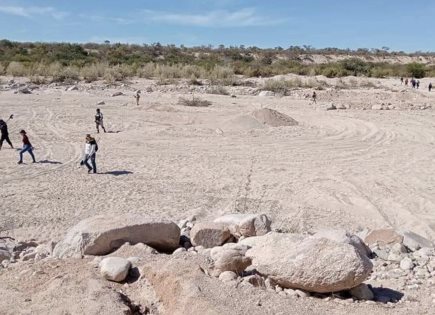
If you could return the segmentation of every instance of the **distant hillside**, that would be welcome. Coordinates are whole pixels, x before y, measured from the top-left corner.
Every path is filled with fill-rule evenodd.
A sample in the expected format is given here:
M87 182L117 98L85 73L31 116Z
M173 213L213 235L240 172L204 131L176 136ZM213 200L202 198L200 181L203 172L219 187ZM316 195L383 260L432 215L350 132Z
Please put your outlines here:
M301 47L293 46L286 49L279 47L271 49L262 49L255 47L214 47L208 46L187 48L183 46L178 47L173 45L164 46L158 43L150 45L133 45L112 43L98 44L93 43L81 44L57 43L23 43L0 40L0 75L50 77L60 80L81 78L90 81L102 78L109 80L121 80L127 77L135 76L165 79L187 78L192 79L224 79L236 75L251 77L265 77L282 74L293 73L304 75L324 75L328 77L338 77L351 75L373 77L404 76L422 77L435 74L435 53L419 53L390 52L388 48L370 50L366 49L346 50L332 48L317 49L307 46Z

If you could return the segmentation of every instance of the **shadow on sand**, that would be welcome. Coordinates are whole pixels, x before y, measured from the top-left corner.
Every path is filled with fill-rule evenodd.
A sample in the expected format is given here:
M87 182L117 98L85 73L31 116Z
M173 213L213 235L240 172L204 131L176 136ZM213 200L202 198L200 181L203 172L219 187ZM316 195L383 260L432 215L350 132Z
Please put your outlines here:
M37 162L37 163L44 164L56 164L54 165L62 164L62 163L58 161L42 160Z
M102 174L108 175L119 176L133 174L133 172L129 171L125 171L126 170L122 171L112 171L101 173Z

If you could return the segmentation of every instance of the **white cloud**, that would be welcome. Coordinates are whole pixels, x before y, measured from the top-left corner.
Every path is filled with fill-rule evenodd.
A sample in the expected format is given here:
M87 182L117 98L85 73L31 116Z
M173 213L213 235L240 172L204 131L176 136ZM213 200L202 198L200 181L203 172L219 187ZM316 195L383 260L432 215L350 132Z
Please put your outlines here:
M28 7L20 6L0 6L0 13L28 18L38 16L48 16L59 20L63 18L68 15L66 12L59 11L52 7L38 7L32 6Z
M210 27L236 27L257 26L274 25L282 23L285 20L279 19L274 19L257 15L255 9L251 8L245 8L236 11L218 10L211 11L203 14L190 14L176 13L161 11L145 10L143 11L146 21L151 21L171 24Z

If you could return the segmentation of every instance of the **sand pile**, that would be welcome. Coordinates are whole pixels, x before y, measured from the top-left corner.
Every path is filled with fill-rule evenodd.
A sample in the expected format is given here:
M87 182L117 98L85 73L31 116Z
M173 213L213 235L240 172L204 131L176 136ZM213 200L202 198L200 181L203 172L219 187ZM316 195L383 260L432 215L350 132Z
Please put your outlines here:
M286 115L274 110L268 108L264 108L253 112L253 114L252 115L262 124L274 127L285 126L293 126L298 125L298 122L289 116Z
M264 128L265 125L273 127L286 126L293 126L298 125L298 122L289 116L274 110L266 108L254 111L251 115L241 115L226 122L226 123L223 127L228 130L244 130L259 129Z

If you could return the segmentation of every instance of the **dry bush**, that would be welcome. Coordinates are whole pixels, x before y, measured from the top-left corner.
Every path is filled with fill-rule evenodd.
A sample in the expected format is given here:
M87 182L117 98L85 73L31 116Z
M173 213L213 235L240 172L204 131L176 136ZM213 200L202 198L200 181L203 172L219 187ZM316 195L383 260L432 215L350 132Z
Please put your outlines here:
M106 69L110 66L107 64L97 63L99 64L93 64L85 66L84 67L80 69L80 74L86 82L91 82L95 81L104 76Z
M155 77L156 69L156 64L154 63L148 63L138 69L137 74L138 76L142 78L151 79Z
M206 92L209 94L223 95L227 95L231 94L229 92L225 87L221 86L213 86Z
M192 99L180 98L179 99L178 104L180 105L194 107L207 107L212 105L212 103L211 102L207 100L203 100L198 98L192 97Z
M178 84L178 81L174 79L160 79L156 81L156 85L174 85Z
M201 86L204 84L200 81L196 79L198 78L193 77L189 80L188 84L191 85L197 86Z
M53 76L53 82L63 82L70 83L76 81L80 79L79 71L80 73L79 68L71 66L67 66L69 67L64 67L60 69L60 71L53 73L52 78Z
M6 67L2 64L0 62L0 75L4 75L6 72Z
M38 85L46 84L47 82L46 78L42 76L34 75L32 77L31 75L29 79L31 83Z
M16 77L23 77L28 75L28 72L26 68L22 63L18 62L12 61L8 66L6 70L6 74L9 75Z

